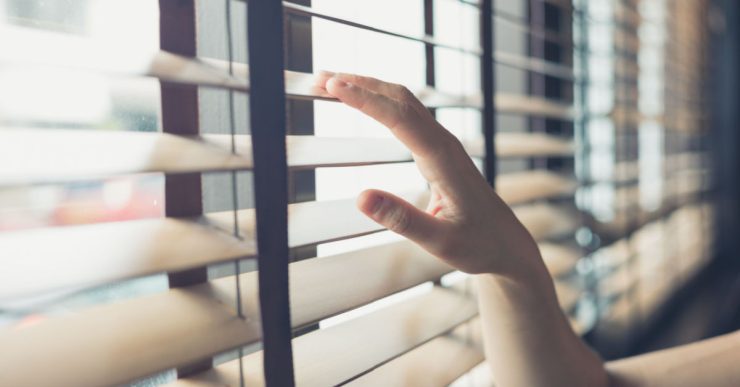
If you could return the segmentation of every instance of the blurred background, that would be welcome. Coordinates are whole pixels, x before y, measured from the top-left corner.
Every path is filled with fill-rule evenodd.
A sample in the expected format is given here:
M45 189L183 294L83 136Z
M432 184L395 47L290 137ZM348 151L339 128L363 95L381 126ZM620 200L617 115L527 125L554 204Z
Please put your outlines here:
M496 0L494 9L495 67L496 92L504 96L526 96L555 110L567 105L570 114L539 116L529 108L495 115L498 133L540 133L572 143L576 152L567 155L500 159L496 165L501 176L539 169L575 179L577 187L545 200L578 213L576 231L552 240L581 252L559 282L574 290L575 299L569 313L589 343L608 359L685 343L740 328L740 246L738 93L738 2L730 0ZM59 68L51 61L41 69L0 62L0 128L90 129L112 131L160 131L160 84L156 79L119 77L86 71ZM0 186L0 232L159 217L164 216L164 178L157 173L44 185ZM286 17L286 64L290 70L312 72L324 69L369 74L419 90L430 84L424 69L426 45L305 16ZM70 36L115 45L126 51L145 53L159 48L158 3L152 0L0 0L0 24L40 44L28 48L44 54L44 36ZM291 202L351 198L367 187L404 191L426 186L411 162L348 168L327 168L291 173ZM167 290L167 276L162 274L84 290L74 289L47 297L0 305L0 325L23 325L87 306ZM302 0L293 2L340 17L405 34L424 34L424 0ZM333 102L289 101L289 133L333 137L389 137L387 131L362 115ZM434 0L434 37L450 45L473 48L480 46L480 14L474 1ZM480 60L469 52L435 47L434 87L450 94L467 95L480 91ZM231 210L233 190L243 208L252 207L251 172L238 172L238 190L231 189L231 173L203 173L203 211ZM229 43L221 29L201 28L198 55L224 59L231 43L235 60L247 63L245 4L234 0L232 16L239 31ZM228 91L200 89L200 123L205 133L230 133ZM437 109L436 117L462 140L480 140L481 111L462 107ZM295 250L294 259L338 253L397 239L391 232L382 233ZM198 18L202 26L213 25L224 17L224 2L200 1ZM239 108L234 117L237 133L248 133L249 111ZM227 276L229 268L211 267L210 277ZM247 95L234 95L236 106L247 106ZM12 44L6 35L0 29L0 44ZM477 376L470 374L458 382L463 386ZM331 325L350 315L323 322ZM457 281L453 274L442 283Z

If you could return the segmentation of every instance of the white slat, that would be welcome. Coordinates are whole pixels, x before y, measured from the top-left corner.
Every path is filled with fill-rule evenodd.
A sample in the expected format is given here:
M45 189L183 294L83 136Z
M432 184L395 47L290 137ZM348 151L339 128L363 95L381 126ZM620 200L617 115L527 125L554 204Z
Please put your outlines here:
M576 214L571 211L565 210L549 204L533 204L514 208L514 213L536 240L542 240L561 237L575 232L579 225Z
M419 346L452 329L475 315L476 311L475 303L442 289L434 289L429 293L329 328L308 333L293 340L293 347L296 383L302 386L324 386L341 384ZM185 386L212 385L229 385L239 381L239 361L232 361L176 384ZM262 364L261 351L244 357L244 374L249 376L248 385L264 385L261 375Z
M550 172L536 170L532 171L520 172L498 175L496 181L496 189L502 199L510 205L516 205L536 200L569 195L573 195L578 185L576 181Z

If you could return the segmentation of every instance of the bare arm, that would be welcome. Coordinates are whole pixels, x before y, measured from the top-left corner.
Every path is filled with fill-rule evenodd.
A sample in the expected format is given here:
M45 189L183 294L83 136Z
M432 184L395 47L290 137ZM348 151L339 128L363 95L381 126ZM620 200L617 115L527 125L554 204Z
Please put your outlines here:
M613 386L624 387L663 386L688 387L697 386L725 387L740 386L740 330L732 333L686 345L611 362L606 365Z
M376 190L364 191L357 200L359 209L378 223L408 238L442 260L462 271L476 275L486 355L498 386L565 386L569 387L646 386L740 386L740 368L732 364L730 353L740 357L740 336L703 342L692 346L605 364L573 332L559 306L552 281L542 260L536 243L510 209L486 183L457 139L438 123L423 105L405 87L362 76L326 73L318 81L318 86L348 105L360 110L383 124L410 149L420 171L429 183L432 194L427 210L421 210L389 193Z

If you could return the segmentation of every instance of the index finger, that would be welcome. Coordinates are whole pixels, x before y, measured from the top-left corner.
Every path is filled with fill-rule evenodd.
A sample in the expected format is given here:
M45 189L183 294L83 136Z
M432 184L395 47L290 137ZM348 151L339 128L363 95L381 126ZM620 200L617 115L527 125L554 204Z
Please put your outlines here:
M480 174L457 139L436 121L428 110L415 108L413 104L393 99L387 96L344 81L337 77L333 77L326 82L326 90L341 101L363 112L389 128L394 135L412 152L419 168L423 175L430 183L449 182L453 188L463 186L473 174L480 178Z
M451 136L445 129L440 127L428 112L420 112L407 103L393 99L383 94L372 91L352 83L347 82L337 77L331 77L326 84L326 88L329 93L348 105L361 111L384 125L415 154L421 156L429 155L439 150Z

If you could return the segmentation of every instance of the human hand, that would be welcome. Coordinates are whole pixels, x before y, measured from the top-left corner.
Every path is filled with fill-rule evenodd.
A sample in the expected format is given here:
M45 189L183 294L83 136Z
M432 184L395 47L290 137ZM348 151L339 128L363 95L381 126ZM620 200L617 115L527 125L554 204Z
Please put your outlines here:
M410 150L421 173L428 182L431 190L431 199L425 211L390 193L373 189L362 192L357 201L358 209L383 226L410 239L432 254L458 269L471 274L488 273L507 275L527 272L533 266L541 265L541 260L536 243L511 210L485 181L458 139L437 122L424 105L405 87L368 77L348 74L336 74L325 72L317 79L317 85L342 102L365 113L387 127Z

